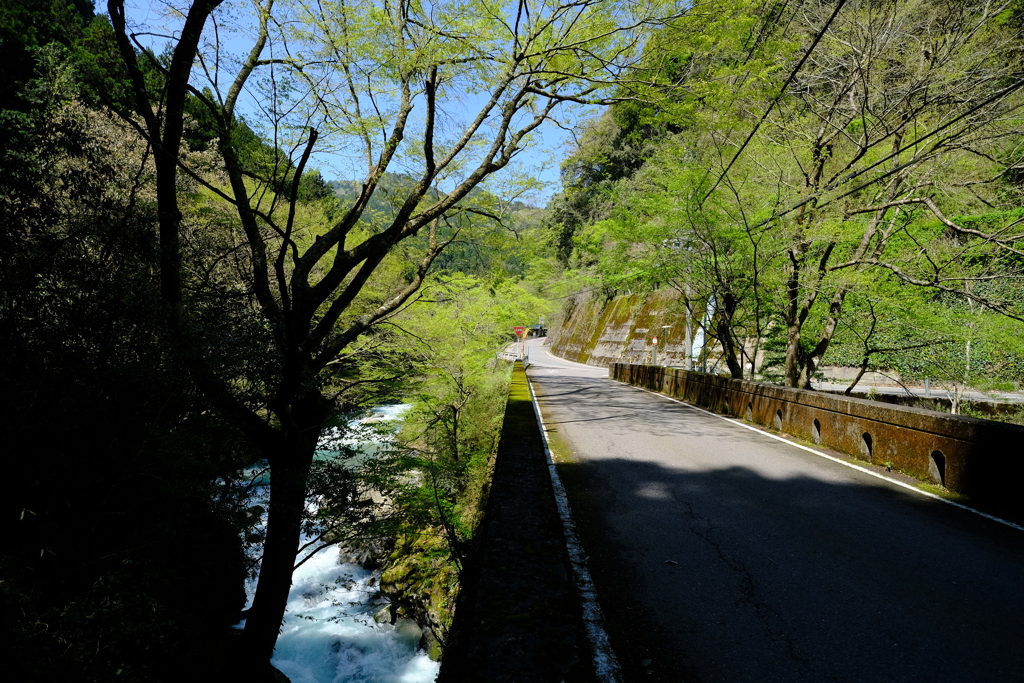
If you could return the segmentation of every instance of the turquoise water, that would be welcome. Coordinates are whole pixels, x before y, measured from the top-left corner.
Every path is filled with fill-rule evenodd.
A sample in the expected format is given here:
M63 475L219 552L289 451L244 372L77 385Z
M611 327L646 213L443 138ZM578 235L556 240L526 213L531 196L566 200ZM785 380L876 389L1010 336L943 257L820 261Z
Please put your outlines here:
M400 427L402 417L410 408L410 404L393 404L371 408L370 413L347 420L344 427L331 427L325 430L320 442L320 446L313 459L321 460L333 457L343 449L353 449L357 454L349 461L356 466L367 457L376 453L383 447L392 434L396 433ZM266 460L262 460L242 470L242 481L249 481L256 486L264 486L270 483L268 464Z
M379 581L379 572L366 571L358 565L340 563L338 550L331 546L307 561L294 572L285 619L272 662L295 683L432 683L436 678L440 666L418 648L421 632L414 623L400 621L396 626L374 623L373 614L384 606L375 587ZM374 408L370 415L349 421L345 428L325 434L318 457L330 457L341 447L355 448L365 456L374 453L397 429L408 405L390 405ZM263 484L269 483L268 476L257 463L245 476ZM250 601L256 584L253 580L247 588Z
M415 624L381 625L373 622L372 613L381 607L374 598L379 574L367 571L356 565L337 563L337 552L330 549L320 553L295 571L288 609L272 662L295 683L425 683L435 681L439 666L418 649L420 630Z

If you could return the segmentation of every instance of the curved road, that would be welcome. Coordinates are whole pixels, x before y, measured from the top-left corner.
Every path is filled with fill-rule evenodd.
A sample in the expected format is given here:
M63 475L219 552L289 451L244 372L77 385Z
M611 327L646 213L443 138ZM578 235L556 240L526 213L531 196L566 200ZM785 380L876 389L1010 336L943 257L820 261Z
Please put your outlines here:
M608 379L607 371L555 358L535 340L529 349L530 373L555 454L570 458L560 467L608 625L608 631L627 680L723 682L922 681L1024 681L1024 532L922 496L701 411Z

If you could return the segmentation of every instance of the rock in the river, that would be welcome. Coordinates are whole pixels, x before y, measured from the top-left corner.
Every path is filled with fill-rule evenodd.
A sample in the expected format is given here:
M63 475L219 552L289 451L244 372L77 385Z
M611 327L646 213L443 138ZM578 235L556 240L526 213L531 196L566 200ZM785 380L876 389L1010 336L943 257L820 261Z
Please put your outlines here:
M358 564L364 569L371 571L382 568L383 559L390 553L393 543L393 539L373 539L339 546L339 554L340 562Z
M384 623L393 624L395 621L395 614L392 606L390 604L384 606L374 614L374 621L378 623Z

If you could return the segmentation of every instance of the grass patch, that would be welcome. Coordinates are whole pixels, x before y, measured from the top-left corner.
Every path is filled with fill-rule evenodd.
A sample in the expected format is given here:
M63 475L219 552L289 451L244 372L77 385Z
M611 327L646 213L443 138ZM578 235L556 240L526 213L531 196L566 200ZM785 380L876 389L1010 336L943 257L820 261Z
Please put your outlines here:
M973 507L968 496L954 492L933 483L922 481L916 484L916 487L923 491L940 497L944 499L959 503L966 506Z

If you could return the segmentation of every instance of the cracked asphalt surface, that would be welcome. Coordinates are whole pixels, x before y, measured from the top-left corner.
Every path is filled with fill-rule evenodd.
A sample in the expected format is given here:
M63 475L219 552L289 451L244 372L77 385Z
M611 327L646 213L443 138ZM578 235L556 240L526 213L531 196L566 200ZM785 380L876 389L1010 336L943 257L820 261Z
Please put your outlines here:
M606 618L609 634L628 681L768 681L1023 681L1024 669L1024 532L927 498L720 419L608 379L606 370L558 360L536 341L530 347L530 373L555 452L569 455L571 462L559 465Z

